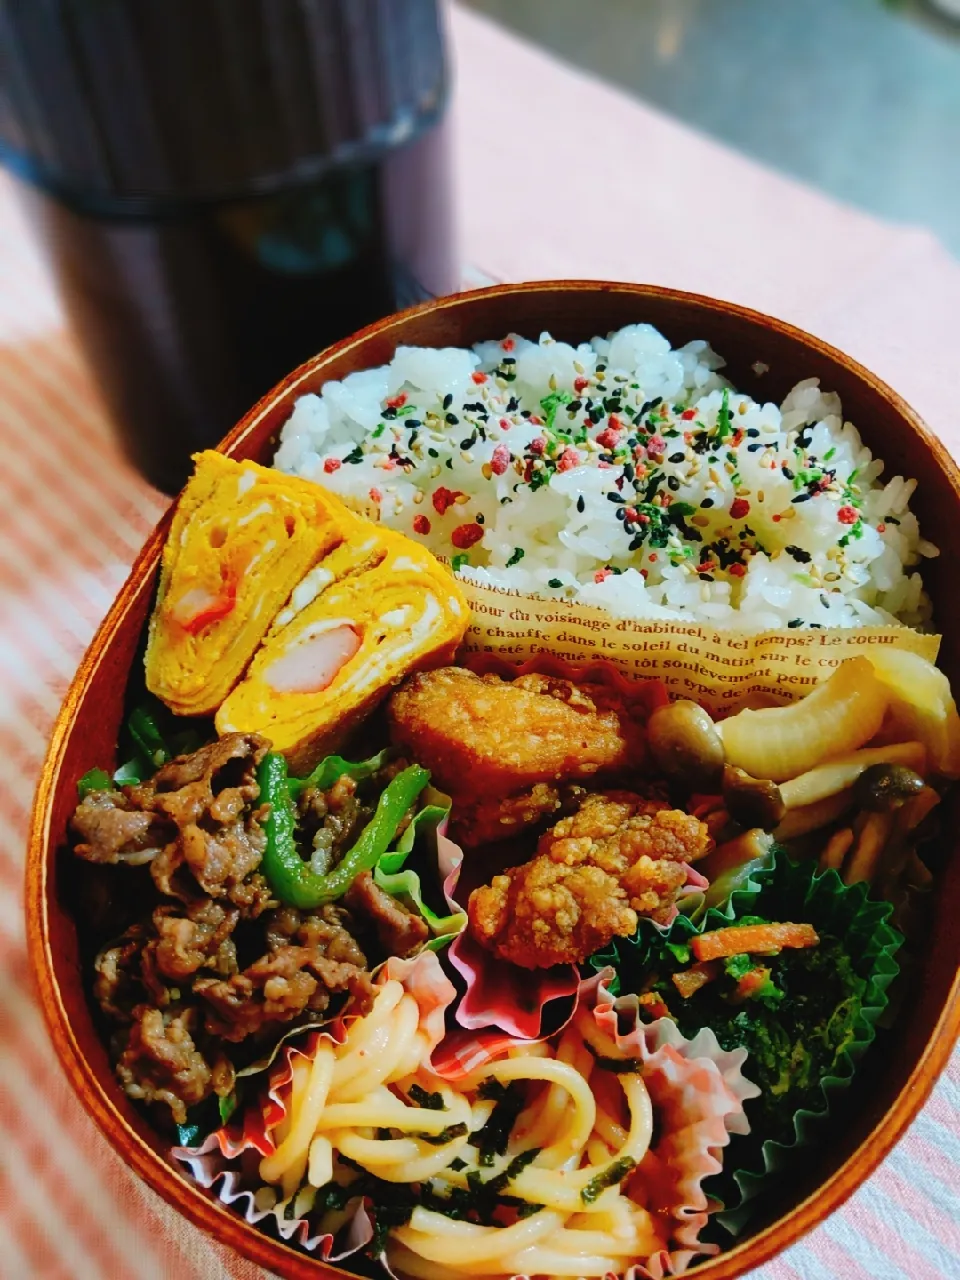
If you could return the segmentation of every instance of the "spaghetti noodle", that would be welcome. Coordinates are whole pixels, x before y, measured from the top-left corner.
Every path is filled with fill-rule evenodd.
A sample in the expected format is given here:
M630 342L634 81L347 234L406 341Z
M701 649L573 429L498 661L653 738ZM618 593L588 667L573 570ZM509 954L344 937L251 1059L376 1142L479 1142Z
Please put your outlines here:
M522 1042L453 1083L439 1076L428 1065L432 1046L420 1023L418 1003L396 978L382 984L370 1013L350 1024L342 1044L321 1037L312 1058L294 1055L285 1114L271 1135L276 1148L261 1161L260 1176L287 1198L312 1187L322 1206L331 1187L339 1192L340 1207L353 1188L377 1201L376 1186L389 1192L390 1184L419 1188L404 1213L388 1227L387 1254L394 1269L422 1280L445 1280L456 1275L509 1276L520 1273L591 1277L619 1271L665 1247L664 1235L646 1206L643 1170L653 1131L652 1105L640 1072L583 1008L556 1040L533 1045Z

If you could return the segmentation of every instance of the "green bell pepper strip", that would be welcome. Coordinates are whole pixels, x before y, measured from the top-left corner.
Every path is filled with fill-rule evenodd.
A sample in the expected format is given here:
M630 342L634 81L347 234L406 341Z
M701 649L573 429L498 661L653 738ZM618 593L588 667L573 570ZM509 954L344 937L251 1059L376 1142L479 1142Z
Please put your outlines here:
M300 856L295 843L295 812L288 788L287 767L284 757L268 752L258 769L261 802L271 806L263 825L266 839L261 868L276 896L289 905L308 910L341 897L359 873L372 869L389 846L403 817L429 781L430 772L413 764L393 778L381 794L374 814L354 844L331 872L319 876Z

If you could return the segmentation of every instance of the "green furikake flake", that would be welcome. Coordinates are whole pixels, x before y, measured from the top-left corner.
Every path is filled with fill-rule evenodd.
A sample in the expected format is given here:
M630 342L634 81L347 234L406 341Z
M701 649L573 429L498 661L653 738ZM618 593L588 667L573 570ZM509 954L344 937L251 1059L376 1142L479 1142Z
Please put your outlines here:
M601 1056L589 1043L585 1042L597 1068L617 1074L637 1074L642 1072L642 1064L636 1059L620 1059Z
M454 555L451 562L454 573L458 571L465 565L470 565L470 560L468 555L464 553L459 553L461 554Z
M606 1189L619 1184L631 1173L636 1166L636 1161L630 1157L624 1157L612 1163L607 1169L594 1177L580 1192L581 1200L586 1204L593 1204Z
M429 1092L417 1083L413 1083L408 1090L408 1097L416 1105L424 1109L442 1111L447 1109L439 1092Z
M729 388L723 388L721 408L718 413L716 429L716 441L721 444L733 432L732 421L732 416L729 405Z
M481 1092L480 1096L496 1099L495 1107L484 1125L470 1137L470 1144L478 1149L480 1165L492 1165L495 1155L504 1155L514 1126L524 1103L524 1092L514 1083L505 1087L500 1085L501 1092Z
M429 1134L421 1132L414 1133L410 1135L432 1145L441 1146L467 1134L469 1131L467 1123L461 1122L447 1127L437 1134Z
M506 567L511 567L519 563L519 561L523 558L525 553L523 548L519 547L515 547L513 552L506 563Z

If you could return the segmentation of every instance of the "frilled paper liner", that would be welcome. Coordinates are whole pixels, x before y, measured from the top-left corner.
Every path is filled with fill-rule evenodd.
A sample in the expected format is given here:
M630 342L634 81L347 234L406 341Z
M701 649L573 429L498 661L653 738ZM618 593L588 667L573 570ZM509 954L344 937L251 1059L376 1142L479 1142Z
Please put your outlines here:
M857 972L866 985L852 1041L837 1057L836 1070L820 1082L821 1102L814 1108L799 1108L793 1116L794 1138L789 1144L769 1139L760 1141L758 1135L735 1142L722 1176L711 1183L710 1190L724 1205L715 1220L733 1235L738 1234L756 1209L755 1199L770 1187L795 1160L800 1149L812 1146L824 1136L833 1102L851 1083L858 1063L875 1038L877 1023L888 1003L887 989L900 970L894 956L904 939L888 922L892 909L890 903L870 900L865 882L847 886L833 869L820 874L814 862L794 863L780 850L768 866L755 872L747 886L733 894L726 911L709 910L697 925L681 915L669 929L666 940L683 943L695 934L720 927L746 914L758 914L772 920L785 919L811 922L820 934L842 938ZM611 965L620 972L624 964L623 948L632 948L631 968L643 968L643 950L653 942L650 932L641 931L632 940L621 939L591 961L596 966Z
M395 848L382 855L374 868L374 878L377 885L392 896L396 897L421 916L430 930L431 938L425 945L431 950L439 950L464 929L467 919L465 910L453 897L463 856L461 848L447 836L451 805L450 797L433 788L426 788L424 805L406 828ZM424 898L423 887L418 873L407 864L419 835L430 841L447 908L445 916L435 912Z
M342 1043L347 1023L357 1015L347 1012L324 1029L307 1031L302 1044L286 1043L273 1066L262 1105L245 1105L239 1124L229 1124L209 1135L200 1146L173 1148L172 1156L186 1165L194 1179L253 1225L275 1230L281 1239L318 1255L325 1261L338 1262L366 1247L373 1236L373 1224L360 1197L348 1206L349 1216L337 1235L312 1233L308 1218L297 1215L299 1191L291 1197L277 1201L258 1179L259 1160L276 1149L270 1134L283 1117L294 1056L312 1057L322 1036ZM456 994L436 955L427 949L410 961L392 957L378 969L373 982L378 986L396 978L415 999L420 1007L420 1027L433 1051L444 1035L446 1010Z
M607 984L613 971L607 971L580 984L576 1004L588 1003L597 1021L625 1053L637 1055L643 1065L643 1076L657 1115L656 1142L639 1170L648 1178L651 1211L672 1224L671 1247L638 1262L626 1272L627 1280L658 1280L684 1272L696 1259L717 1253L719 1247L699 1240L712 1208L702 1183L721 1169L721 1154L733 1134L748 1130L742 1103L758 1091L740 1072L744 1051L724 1052L708 1030L687 1041L668 1019L646 1026L639 1021L637 1001L613 996ZM368 1245L373 1235L373 1221L358 1197L349 1219L336 1237L312 1232L308 1218L298 1216L297 1196L265 1206L263 1188L253 1187L260 1158L275 1149L269 1134L283 1117L293 1055L311 1056L322 1034L342 1040L344 1018L322 1032L311 1032L303 1046L287 1045L272 1072L262 1107L248 1107L242 1127L226 1127L211 1135L198 1149L177 1149L172 1154L187 1165L196 1180L254 1224L273 1229L285 1240L330 1261L341 1261ZM377 974L377 984L397 977L421 1005L421 1028L427 1032L434 1070L452 1080L462 1075L466 1064L445 1052L441 1039L445 1013L455 993L436 956L428 950L412 961L389 960ZM517 1040L510 1039L486 1048L481 1060L488 1060Z

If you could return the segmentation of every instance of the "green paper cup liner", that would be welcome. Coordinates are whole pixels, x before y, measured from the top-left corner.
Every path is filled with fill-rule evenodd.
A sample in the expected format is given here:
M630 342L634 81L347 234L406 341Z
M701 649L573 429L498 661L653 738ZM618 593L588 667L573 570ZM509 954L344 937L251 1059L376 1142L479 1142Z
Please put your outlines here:
M681 914L664 933L645 921L632 938L618 939L588 962L596 970L610 964L615 970L620 995L639 990L644 979L671 947L687 945L693 936L729 925L731 921L750 915L773 921L809 922L822 938L838 938L862 987L859 1008L851 1022L846 1039L833 1058L830 1069L807 1094L805 1100L779 1128L791 1136L765 1137L757 1127L759 1102L746 1104L753 1132L733 1139L727 1152L724 1171L712 1179L707 1189L724 1207L714 1218L730 1233L737 1236L756 1209L759 1195L768 1191L797 1160L803 1150L813 1148L825 1134L833 1103L851 1082L861 1058L875 1038L877 1023L888 1004L888 988L900 969L894 957L904 939L889 923L892 904L869 899L867 884L845 885L833 869L819 874L815 862L794 863L779 849L768 865L755 871L744 886L734 892L723 910L708 909L697 922ZM749 1055L743 1073L753 1080Z

